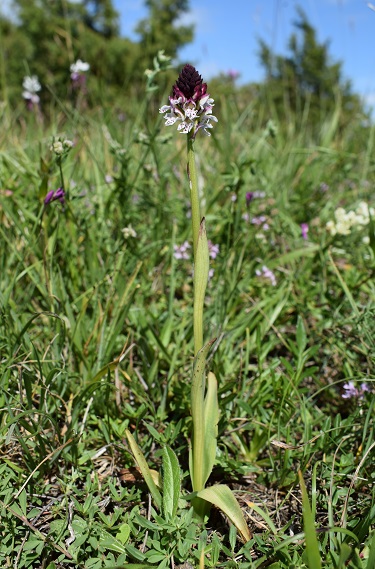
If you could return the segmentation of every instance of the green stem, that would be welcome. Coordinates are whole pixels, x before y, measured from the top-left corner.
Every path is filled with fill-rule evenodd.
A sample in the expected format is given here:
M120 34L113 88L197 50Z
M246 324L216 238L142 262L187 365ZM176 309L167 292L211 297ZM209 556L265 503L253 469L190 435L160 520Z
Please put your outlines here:
M62 160L60 156L57 161L60 175L60 182L61 186L65 192L65 196L67 200L68 202L69 200L68 190L65 188L64 177L62 167Z
M195 161L194 144L194 138L189 134L187 138L188 164L188 173L190 188L190 194L192 214L193 245L194 263L195 263L200 224L201 218L199 202L198 185Z
M198 242L200 230L201 218L197 177L194 148L194 140L193 136L189 134L187 138L188 166L187 168L190 188L190 193L192 217L193 246L194 268L195 273L199 269L197 266L197 254ZM196 355L203 345L203 301L199 297L199 293L196 284L194 284L194 318L193 322L194 338L194 353ZM193 281L196 283L196 275Z

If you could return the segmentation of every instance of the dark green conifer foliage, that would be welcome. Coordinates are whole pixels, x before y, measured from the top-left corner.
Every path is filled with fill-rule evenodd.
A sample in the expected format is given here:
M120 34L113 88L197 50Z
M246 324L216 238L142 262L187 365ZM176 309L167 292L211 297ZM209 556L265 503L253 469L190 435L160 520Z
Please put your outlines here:
M188 0L146 0L149 15L139 23L139 41L133 41L120 35L119 15L113 7L113 0L12 0L10 16L0 16L0 91L2 98L14 104L22 103L22 80L25 75L37 75L43 87L40 96L44 111L52 97L63 100L71 93L69 66L79 58L89 63L88 84L89 104L111 103L124 93L129 101L131 95L144 90L145 69L152 67L152 62L158 51L163 49L167 55L176 56L180 47L192 40L193 30L191 26L179 26L176 22L189 7Z
M162 49L172 57L176 57L179 49L192 41L193 37L194 29L192 25L178 25L178 20L189 8L189 0L145 0L145 4L149 10L149 16L145 19L139 22L136 30L140 37L140 43L146 58Z
M329 53L329 41L319 42L317 38L317 33L308 20L302 8L297 8L297 18L294 24L295 30L288 41L288 55L274 55L271 49L263 40L259 40L259 57L266 73L265 81L263 86L264 94L276 110L280 117L287 118L291 115L302 115L308 104L310 121L325 119L324 116L334 111L338 103L350 116L361 108L359 97L353 94L350 82L343 78L342 62L332 62Z

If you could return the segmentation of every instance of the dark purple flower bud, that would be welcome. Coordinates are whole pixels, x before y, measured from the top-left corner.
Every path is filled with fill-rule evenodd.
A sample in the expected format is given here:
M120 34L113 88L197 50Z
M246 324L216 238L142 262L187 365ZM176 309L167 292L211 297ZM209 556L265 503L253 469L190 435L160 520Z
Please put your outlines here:
M65 194L64 190L61 187L56 190L52 190L48 192L44 200L44 205L48 205L50 203L54 201L60 201L61 205L65 203Z
M187 63L183 68L173 88L173 98L177 99L178 97L182 96L188 99L198 100L207 94L207 84L203 83L203 79L193 65Z
M65 193L63 189L61 187L56 190L54 198L55 200L59 200L63 205L65 201Z
M54 190L52 190L48 192L44 200L44 204L47 205L53 200L54 192L55 194Z
M214 101L207 92L207 84L203 82L202 78L195 68L191 65L187 64L183 68L172 90L172 94L169 98L169 105L163 105L158 111L166 116L164 116L166 126L170 126L178 122L177 130L183 134L189 134L193 140L200 129L208 136L210 136L209 130L214 126L210 123L219 121L212 113L212 109L214 105Z
M255 196L254 197L254 192L247 192L246 195L246 205L249 205L254 198Z

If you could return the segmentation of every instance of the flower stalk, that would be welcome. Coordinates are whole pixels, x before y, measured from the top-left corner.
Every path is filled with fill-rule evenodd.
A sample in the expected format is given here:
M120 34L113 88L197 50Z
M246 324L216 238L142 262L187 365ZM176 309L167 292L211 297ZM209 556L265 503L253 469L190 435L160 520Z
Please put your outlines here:
M187 140L187 158L188 156L187 171L189 180L190 194L192 217L193 248L194 260L194 265L196 261L196 255L201 218L199 198L198 184L195 160L194 144L195 140L194 136L188 135Z

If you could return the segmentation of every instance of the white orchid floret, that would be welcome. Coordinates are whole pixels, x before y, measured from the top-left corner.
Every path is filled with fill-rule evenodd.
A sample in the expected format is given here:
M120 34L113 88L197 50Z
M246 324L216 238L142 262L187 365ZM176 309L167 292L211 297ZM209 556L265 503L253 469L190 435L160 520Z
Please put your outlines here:
M212 108L214 105L214 101L207 92L207 86L203 81L201 77L194 67L188 64L183 68L173 89L173 93L169 98L170 105L163 105L158 111L165 115L165 125L170 126L176 123L176 121L181 121L177 128L180 133L185 134L192 133L193 138L201 128L206 135L210 136L208 130L213 127L211 122L218 122L218 119L212 115Z
M41 90L41 85L36 75L31 75L33 76L25 76L23 80L23 84L22 85L26 93L33 94L34 94ZM26 97L24 98L28 98L30 97Z
M34 104L38 104L40 101L40 97L35 93L27 91L23 91L22 95L24 99L28 100L29 101Z
M84 62L80 59L77 60L77 61L70 66L70 71L73 73L82 73L87 72L90 68L90 67L89 63L85 62Z

